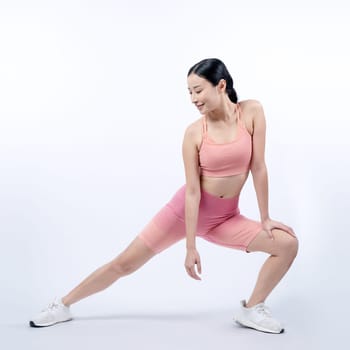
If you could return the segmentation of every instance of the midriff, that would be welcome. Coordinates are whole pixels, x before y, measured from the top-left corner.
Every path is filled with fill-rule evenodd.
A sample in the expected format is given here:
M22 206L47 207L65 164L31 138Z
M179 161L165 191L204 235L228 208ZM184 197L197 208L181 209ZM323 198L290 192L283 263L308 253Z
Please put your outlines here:
M201 187L204 191L215 196L222 198L232 198L239 195L248 177L249 173L248 171L247 173L243 174L236 175L223 177L211 177L201 175L200 179Z

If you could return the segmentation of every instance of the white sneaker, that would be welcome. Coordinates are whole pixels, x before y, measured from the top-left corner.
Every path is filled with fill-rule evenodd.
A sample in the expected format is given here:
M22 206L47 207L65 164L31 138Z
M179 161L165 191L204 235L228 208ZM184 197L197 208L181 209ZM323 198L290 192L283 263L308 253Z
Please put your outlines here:
M61 299L55 298L55 300L51 303L34 318L28 323L32 327L44 327L53 325L57 323L69 321L73 319L69 308L62 303Z
M235 316L234 319L236 322L243 326L255 329L261 331L271 333L283 333L284 329L280 322L272 317L270 311L267 306L263 303L258 304L250 308L246 308L246 301L242 299L240 309Z

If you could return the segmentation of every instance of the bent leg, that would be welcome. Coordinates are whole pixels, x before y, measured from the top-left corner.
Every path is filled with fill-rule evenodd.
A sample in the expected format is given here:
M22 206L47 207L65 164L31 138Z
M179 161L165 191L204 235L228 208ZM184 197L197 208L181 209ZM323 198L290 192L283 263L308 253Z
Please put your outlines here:
M271 240L266 231L261 231L253 241L249 245L247 249L248 252L260 251L265 252L271 255L262 266L253 292L247 304L247 307L251 307L262 302L264 302L267 297L287 272L295 258L298 250L298 240L283 230L273 229L272 231L275 239Z
M138 269L154 256L155 254L151 249L144 244L144 242L137 237L131 243L119 256L96 270L85 279L64 297L62 298L62 302L67 306L77 302L80 300L105 289L121 277L131 273Z

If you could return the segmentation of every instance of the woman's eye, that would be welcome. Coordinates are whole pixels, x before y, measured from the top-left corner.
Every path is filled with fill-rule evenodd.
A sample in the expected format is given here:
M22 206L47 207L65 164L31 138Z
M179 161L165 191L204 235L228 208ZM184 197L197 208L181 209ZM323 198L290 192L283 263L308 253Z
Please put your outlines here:
M201 90L199 91L194 91L194 93L199 94L203 91ZM189 93L191 96L193 92L189 91Z

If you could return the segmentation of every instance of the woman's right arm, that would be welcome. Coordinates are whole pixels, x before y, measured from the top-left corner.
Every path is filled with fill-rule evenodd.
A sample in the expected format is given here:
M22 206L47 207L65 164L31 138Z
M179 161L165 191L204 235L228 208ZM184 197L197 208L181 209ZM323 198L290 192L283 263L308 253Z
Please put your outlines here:
M185 212L186 236L186 246L187 252L185 266L187 273L194 279L200 280L200 278L196 272L195 266L196 264L198 273L201 273L201 268L200 257L196 249L195 237L196 235L200 197L201 199L199 167L198 156L198 150L195 142L196 136L194 125L192 124L186 129L183 141L182 151L185 171L186 181Z

